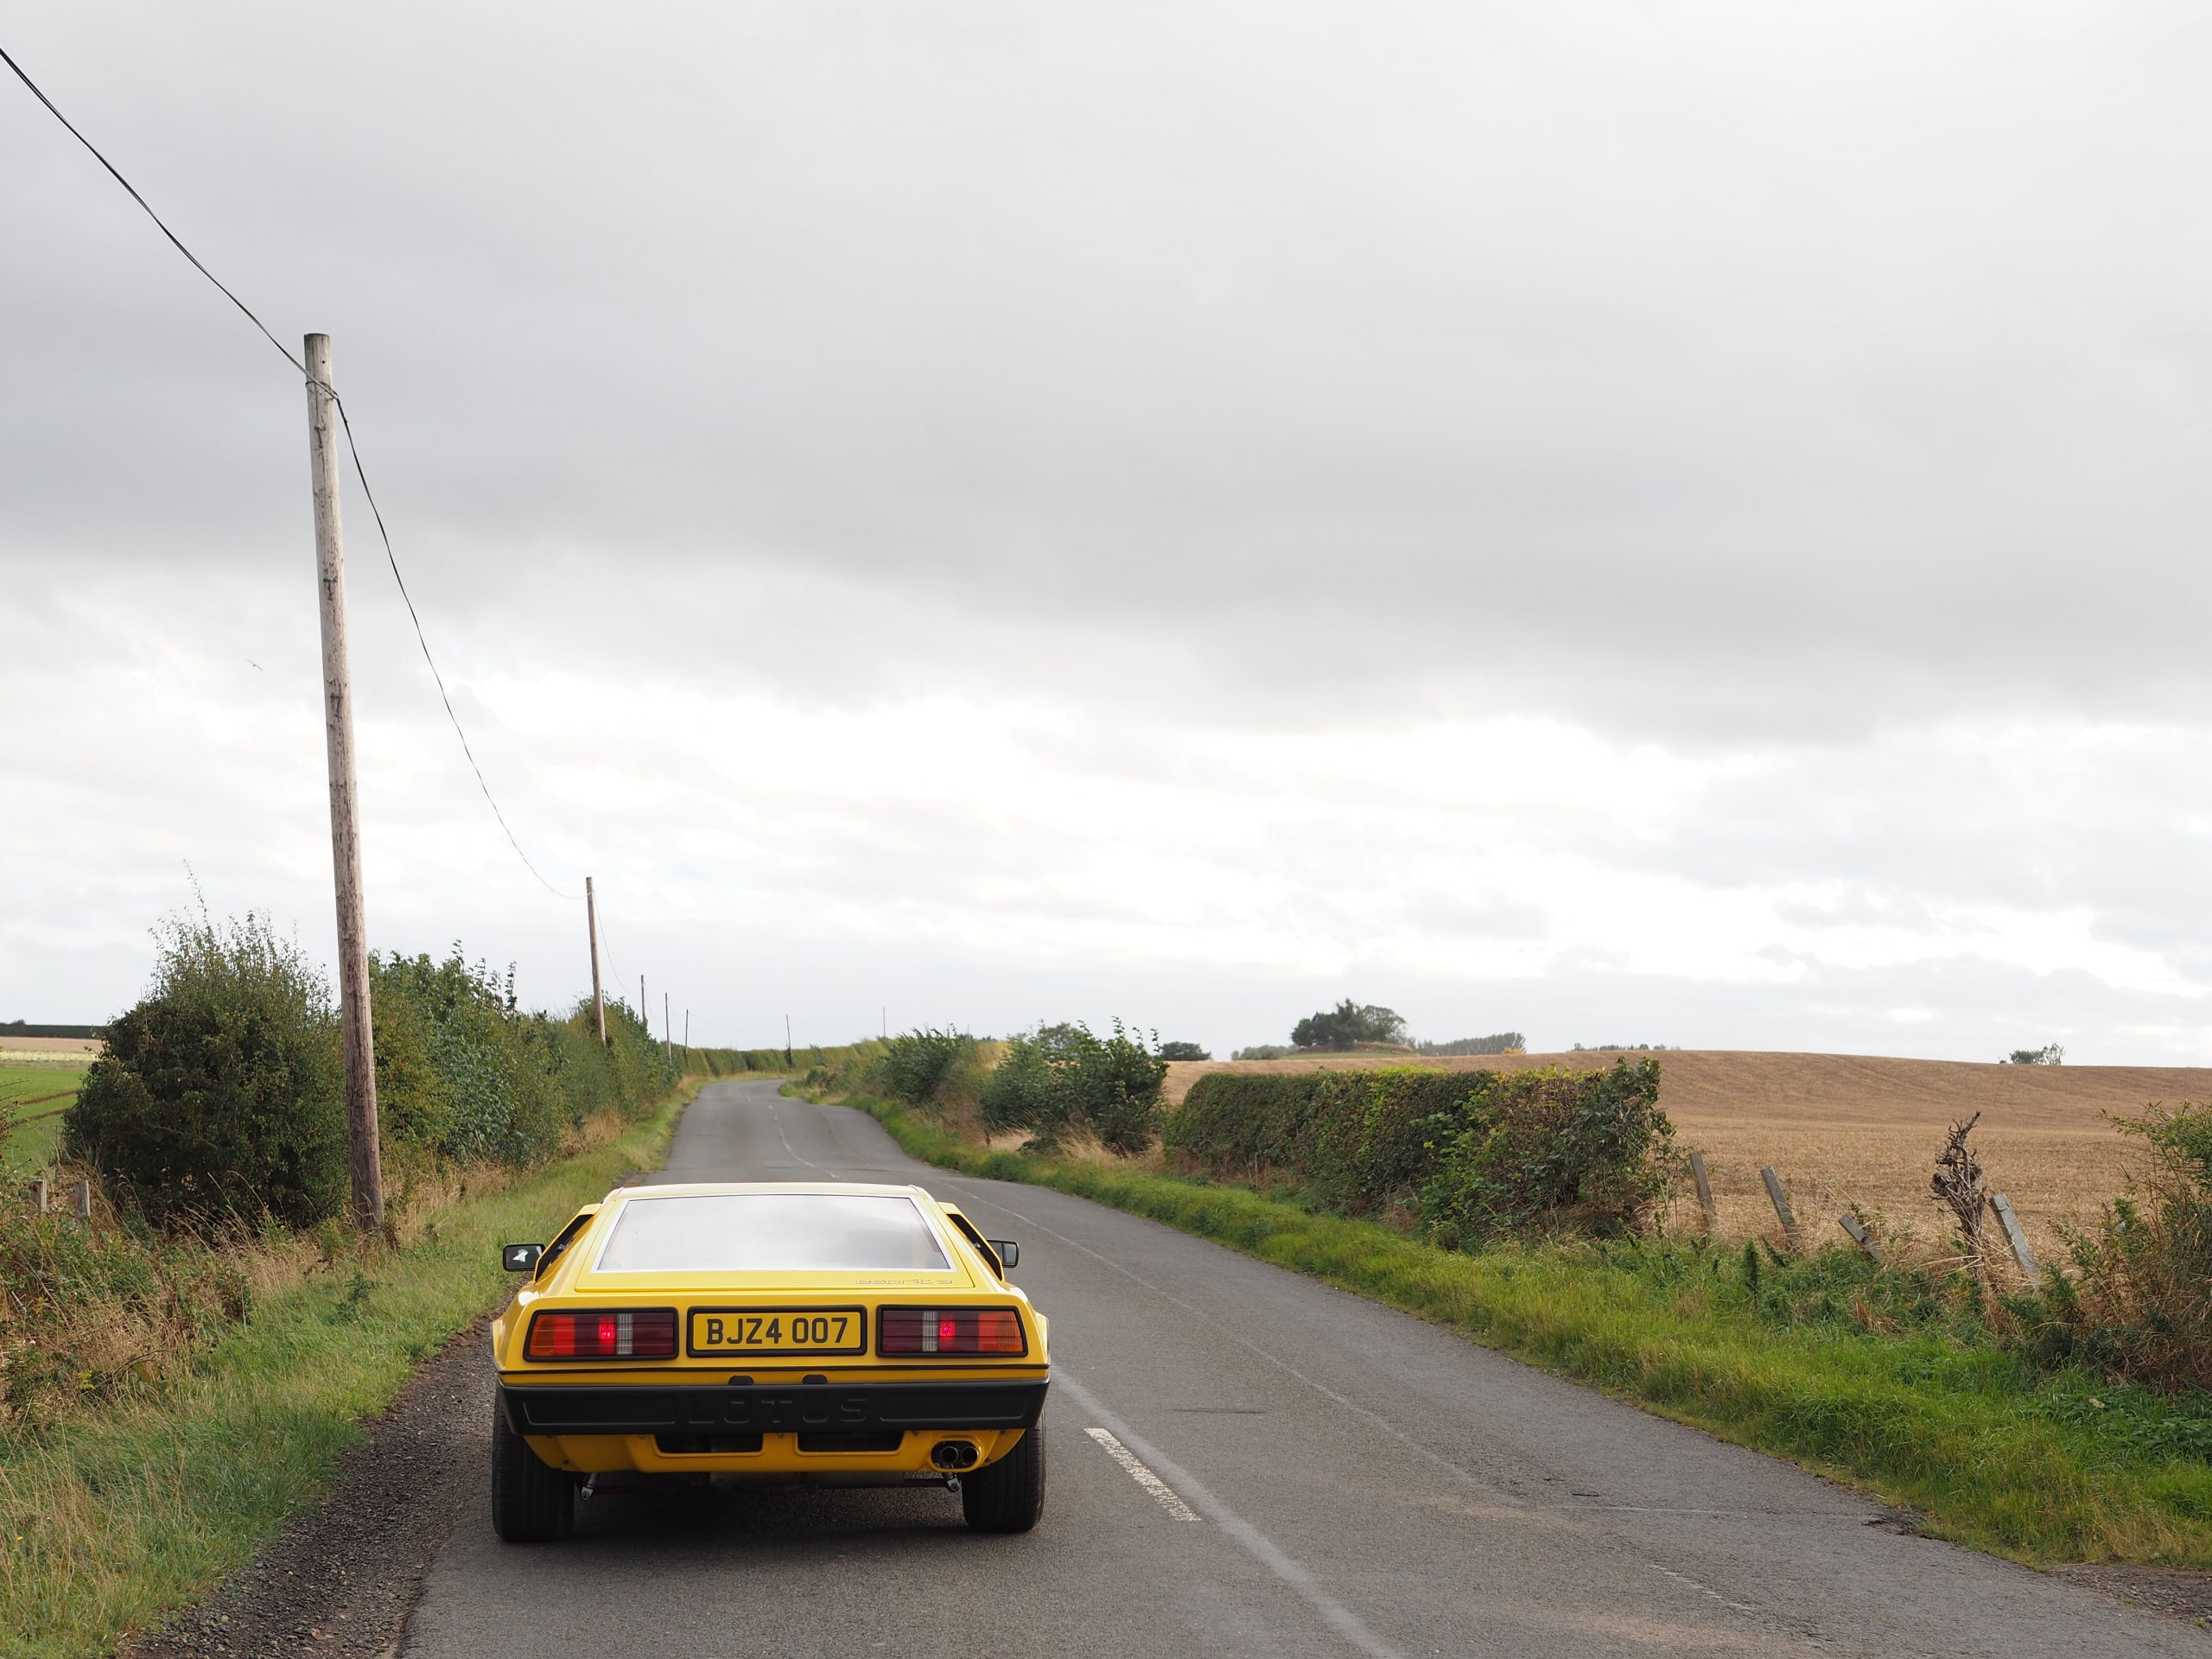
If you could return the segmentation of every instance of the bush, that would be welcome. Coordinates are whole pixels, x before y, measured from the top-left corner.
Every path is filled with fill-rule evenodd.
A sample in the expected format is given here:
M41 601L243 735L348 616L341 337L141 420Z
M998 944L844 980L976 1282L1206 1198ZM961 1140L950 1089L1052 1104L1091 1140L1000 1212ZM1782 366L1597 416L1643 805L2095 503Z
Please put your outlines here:
M1672 1126L1658 1106L1659 1063L1648 1059L1632 1065L1620 1060L1608 1071L1576 1074L1554 1069L1494 1075L1482 1118L1468 1122L1442 1148L1420 1202L1423 1228L1437 1243L1457 1246L1506 1234L1563 1229L1596 1235L1638 1232L1666 1186Z
M1133 1154L1148 1149L1158 1130L1166 1064L1116 1019L1103 1039L1082 1022L1042 1027L1034 1033L1014 1038L979 1090L978 1103L984 1127L989 1130L1027 1129L1033 1149L1053 1150L1070 1131L1088 1131L1113 1151Z
M904 1103L920 1109L938 1105L945 1085L976 1056L978 1046L975 1037L953 1031L923 1028L888 1039L874 1062L869 1081Z
M1304 1185L1323 1206L1344 1213L1400 1211L1442 1243L1470 1243L1498 1230L1571 1228L1603 1233L1641 1228L1662 1184L1671 1128L1657 1108L1658 1064L1650 1060L1587 1073L1441 1071L1412 1067L1292 1074L1211 1074L1199 1079L1167 1126L1165 1145L1185 1161L1211 1173L1244 1178L1284 1178Z
M347 1195L347 1144L337 1022L326 982L295 944L276 938L265 918L250 912L242 923L173 918L156 930L156 976L148 995L114 1022L63 1125L67 1151L99 1169L111 1196L159 1224L189 1224L227 1217L307 1227L342 1211Z
M2030 1355L2045 1366L2079 1363L2118 1377L2168 1387L2212 1388L2212 1108L2189 1103L2173 1109L2154 1106L2137 1116L2115 1120L2119 1128L2143 1143L2145 1164L2130 1180L2128 1194L2110 1205L2096 1230L2072 1235L2069 1242L2075 1275L2071 1281L2054 1266L2037 1290L2010 1301Z

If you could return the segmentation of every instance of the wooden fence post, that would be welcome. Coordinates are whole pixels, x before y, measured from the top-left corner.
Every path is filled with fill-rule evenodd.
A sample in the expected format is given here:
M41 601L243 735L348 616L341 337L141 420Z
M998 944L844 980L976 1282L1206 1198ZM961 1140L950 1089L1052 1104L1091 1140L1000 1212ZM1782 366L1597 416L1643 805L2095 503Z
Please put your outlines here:
M2039 1270L2032 1250L2006 1195L1999 1192L1990 1200L2005 1231L2015 1260L2024 1275L2031 1282L2039 1276Z
M89 1180L79 1180L73 1185L73 1210L75 1219L89 1224L92 1215L91 1185Z
M1857 1217L1847 1212L1838 1217L1839 1224L1872 1263L1878 1267L1885 1265L1885 1258L1879 1243Z
M1716 1230L1716 1211L1704 1154L1699 1150L1692 1150L1688 1156L1703 1218L1706 1232L1709 1235Z
M49 1205L49 1192L48 1183L43 1179L35 1179L29 1183L28 1192L29 1200L35 1212L41 1215L48 1212Z
M1782 1225L1786 1242L1793 1252L1801 1249L1801 1242L1798 1229L1781 1181L1773 1166L1764 1166L1760 1172L1761 1179Z

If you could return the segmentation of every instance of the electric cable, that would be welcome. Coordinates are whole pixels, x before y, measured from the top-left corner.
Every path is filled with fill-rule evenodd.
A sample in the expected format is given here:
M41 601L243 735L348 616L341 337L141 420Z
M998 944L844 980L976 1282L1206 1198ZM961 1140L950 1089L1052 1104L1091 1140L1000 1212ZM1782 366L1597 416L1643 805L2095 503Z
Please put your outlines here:
M581 902L582 894L565 893L549 880L530 859L504 816L475 758L428 643L419 615L398 567L392 542L369 481L342 398L334 387L312 377L301 359L286 348L251 308L213 274L159 216L136 188L55 105L4 48L0 48L0 60L128 194L179 252L245 317L295 370L328 395L338 411L352 461L377 526L390 568L445 709L487 804L519 860L540 884L559 899Z

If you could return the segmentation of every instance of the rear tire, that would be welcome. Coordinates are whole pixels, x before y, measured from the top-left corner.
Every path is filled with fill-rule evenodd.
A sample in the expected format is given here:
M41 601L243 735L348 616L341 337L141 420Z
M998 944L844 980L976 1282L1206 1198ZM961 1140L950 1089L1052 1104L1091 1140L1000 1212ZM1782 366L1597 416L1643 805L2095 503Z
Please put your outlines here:
M1044 1423L1041 1411L1038 1421L1026 1431L1014 1450L982 1470L962 1478L963 1516L970 1529L987 1534L1020 1534L1032 1529L1040 1519L1044 1506L1046 1461Z
M505 1410L495 1402L492 1452L492 1508L495 1531L500 1539L510 1543L554 1542L569 1536L574 1523L575 1481L568 1472L548 1466L510 1424Z

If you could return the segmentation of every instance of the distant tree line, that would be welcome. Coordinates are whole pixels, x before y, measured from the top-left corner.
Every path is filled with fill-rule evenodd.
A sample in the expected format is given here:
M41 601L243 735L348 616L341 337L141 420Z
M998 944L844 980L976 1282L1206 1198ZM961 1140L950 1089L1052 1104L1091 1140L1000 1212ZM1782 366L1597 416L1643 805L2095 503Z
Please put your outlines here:
M1426 1056L1442 1057L1515 1053L1526 1052L1527 1037L1520 1032L1504 1032L1485 1036L1441 1041L1420 1040L1413 1044L1417 1052Z

